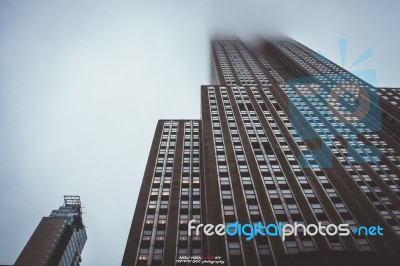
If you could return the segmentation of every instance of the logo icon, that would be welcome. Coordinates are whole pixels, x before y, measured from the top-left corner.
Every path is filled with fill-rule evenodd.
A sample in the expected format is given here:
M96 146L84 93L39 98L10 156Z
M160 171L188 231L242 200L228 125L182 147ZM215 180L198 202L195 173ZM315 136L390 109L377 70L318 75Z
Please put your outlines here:
M381 113L379 105L379 96L375 87L376 83L376 75L374 70L368 69L349 72L331 62L321 55L317 55L310 63L320 71L313 71L314 75L306 77L296 78L287 80L285 85L288 98L289 111L294 131L295 138L299 138L306 143L311 143L310 149L302 151L298 158L302 168L332 168L332 150L339 152L351 163L374 163L380 161L380 152L376 147L363 143L359 135L378 131L382 129ZM339 43L342 65L345 65L348 41L341 39ZM371 50L367 49L349 68L355 67L373 55Z

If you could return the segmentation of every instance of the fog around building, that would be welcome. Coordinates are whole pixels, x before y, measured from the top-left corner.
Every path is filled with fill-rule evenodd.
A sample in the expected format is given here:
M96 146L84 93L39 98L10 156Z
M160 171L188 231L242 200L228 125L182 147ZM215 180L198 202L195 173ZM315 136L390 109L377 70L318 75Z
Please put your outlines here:
M400 87L400 32L399 1L350 0L322 1L313 0L227 1L77 1L14 1L2 0L0 4L0 208L0 264L13 264L43 216L47 216L61 205L65 194L80 195L84 210L84 222L87 226L88 239L82 255L82 265L120 265L124 250L157 119L200 119L200 85L210 83L210 66L209 35L216 33L236 33L242 36L265 35L275 32L286 34L342 66L338 39L348 39L348 46L344 67L350 70L375 69L378 86ZM350 67L369 48L373 56L356 66Z

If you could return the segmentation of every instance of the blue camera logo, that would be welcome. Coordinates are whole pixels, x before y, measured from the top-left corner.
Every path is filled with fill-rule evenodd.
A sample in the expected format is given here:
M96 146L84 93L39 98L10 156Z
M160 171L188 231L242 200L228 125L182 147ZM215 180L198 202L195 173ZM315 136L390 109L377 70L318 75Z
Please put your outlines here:
M350 163L373 163L380 162L380 151L374 146L365 144L359 139L359 135L378 131L382 129L381 112L379 105L379 96L375 87L376 83L375 71L368 69L355 72L348 72L338 68L334 73L330 72L314 76L291 79L285 82L286 90L294 137L303 141L312 141L316 147L302 152L299 157L300 166L304 168L332 168L332 150L340 151ZM353 65L357 65L373 54L367 49ZM339 40L343 63L347 44L347 40ZM347 141L345 146L338 149L333 146L338 144L337 136ZM325 58L319 55L316 60L326 64L331 63ZM369 83L358 77L364 77Z

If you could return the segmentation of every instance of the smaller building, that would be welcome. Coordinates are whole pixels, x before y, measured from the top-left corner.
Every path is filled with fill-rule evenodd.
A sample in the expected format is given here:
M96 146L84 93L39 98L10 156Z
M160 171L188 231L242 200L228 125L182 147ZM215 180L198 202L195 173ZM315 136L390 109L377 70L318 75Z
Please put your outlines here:
M82 221L82 212L80 198L79 196L69 196L64 196L64 205L57 210L53 210L49 217L44 217L39 224L26 245L17 259L14 265L28 265L32 266L41 265L61 265L76 266L80 264L81 260L81 253L87 239L85 228Z

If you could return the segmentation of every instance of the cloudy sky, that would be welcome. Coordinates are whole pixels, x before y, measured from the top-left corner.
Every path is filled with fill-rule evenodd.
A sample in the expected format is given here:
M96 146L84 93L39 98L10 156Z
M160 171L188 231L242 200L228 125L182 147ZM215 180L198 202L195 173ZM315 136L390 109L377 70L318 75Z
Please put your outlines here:
M140 185L157 120L163 118L200 118L200 84L209 84L209 34L215 32L235 31L243 34L279 31L299 41L341 65L338 39L348 39L348 46L345 67L350 67L364 51L370 49L373 56L350 70L370 68L376 70L378 86L400 87L400 16L400 2L395 0L277 1L211 1L206 0L174 1L60 1L11 1L1 0L0 5L0 255L0 264L13 264L42 217L61 205L65 194L80 195L85 208L84 221L87 226L88 240L84 249L82 266L95 265L120 265Z

